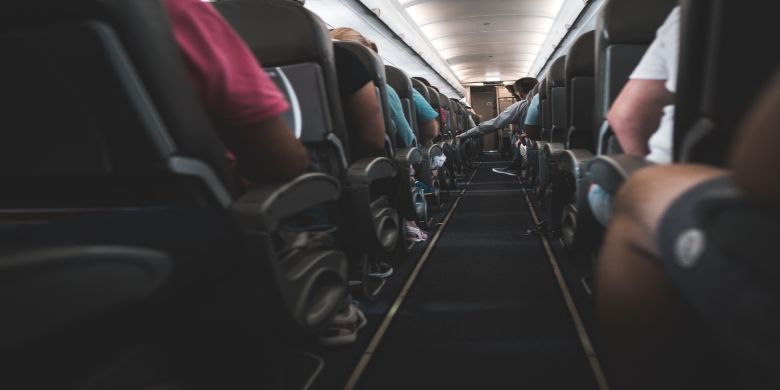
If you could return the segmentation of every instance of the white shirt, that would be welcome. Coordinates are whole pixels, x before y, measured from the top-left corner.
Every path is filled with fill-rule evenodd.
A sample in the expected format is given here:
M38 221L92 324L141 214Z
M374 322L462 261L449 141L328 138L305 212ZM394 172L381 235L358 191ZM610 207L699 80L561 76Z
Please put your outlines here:
M680 6L673 9L657 32L656 37L631 75L629 79L660 80L666 80L665 85L666 89L672 93L676 92L679 49L679 32ZM666 105L663 110L663 114L658 128L648 141L650 153L646 156L646 160L659 164L668 164L672 162L674 117L674 105Z

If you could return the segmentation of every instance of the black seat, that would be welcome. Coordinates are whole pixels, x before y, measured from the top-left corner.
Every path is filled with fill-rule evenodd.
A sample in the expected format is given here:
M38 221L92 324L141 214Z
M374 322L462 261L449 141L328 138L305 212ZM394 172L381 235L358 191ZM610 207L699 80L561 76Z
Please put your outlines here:
M93 363L122 356L140 340L150 341L141 325L149 319L139 319L140 307L167 282L173 267L171 260L164 252L140 247L97 245L69 245L40 247L9 251L0 254L0 307L5 315L0 328L0 360L5 370L0 382L4 388L26 389L47 388L68 388L101 370Z
M569 128L565 142L566 148L559 160L559 179L555 181L558 186L555 190L565 203L561 223L561 233L565 245L576 252L585 245L594 245L592 237L598 226L591 214L587 198L590 182L587 172L587 165L594 157L595 153L593 128L595 53L595 32L591 31L583 34L573 43L566 57L565 71L567 81L566 85L569 104L568 120Z
M539 159L540 158L539 168L538 191L542 199L547 199L551 192L552 183L557 169L557 162L558 158L565 148L563 141L568 130L567 121L567 95L565 71L566 56L560 56L551 64L547 79L546 108L544 112L547 121L546 126L547 134L542 135L550 137L542 139L548 142L540 147ZM557 221L557 216L553 219Z
M395 163L388 156L357 160L350 150L350 133L360 129L348 129L344 119L343 107L339 94L335 50L325 25L318 17L296 2L265 0L242 1L221 1L214 4L247 44L255 55L272 74L283 75L297 99L302 114L303 132L301 139L308 147L322 170L340 178L345 190L339 201L339 211L335 217L343 222L343 234L361 240L344 240L342 244L352 256L352 263L362 262L366 253L389 251L395 248L399 238L400 224L397 212L390 207L388 198L393 192L383 191L379 195L372 191L372 184L382 181L391 181L397 174ZM384 89L384 68L369 49L351 42L340 42L339 49L342 55L353 55L371 74L382 79L378 86ZM278 31L289 31L289 34L278 34Z
M58 146L62 150L50 156L40 156L45 165L26 164L14 173L2 172L12 180L49 184L45 192L38 186L17 187L3 202L3 208L17 207L18 196L26 196L36 208L62 207L74 195L95 190L94 194L86 193L76 206L113 204L140 206L201 206L233 215L234 229L243 231L256 261L264 266L266 282L258 282L279 300L279 319L288 319L298 328L313 332L326 326L346 288L346 263L343 253L331 250L303 251L280 262L267 236L283 219L336 198L341 188L335 178L322 174L306 174L288 183L261 186L240 192L237 177L226 161L225 150L197 97L168 26L167 15L158 0L108 2L84 0L64 4L55 1L13 5L4 11L1 44L13 59L2 63L4 90L9 111L20 114L6 117L18 131L8 133L2 144L7 151L2 158L15 158L38 145L44 150L65 137L70 142ZM46 101L22 99L36 83L47 83ZM290 267L307 271L290 274ZM125 189L134 197L128 204ZM41 56L27 55L32 49ZM223 263L214 261L215 271ZM38 112L33 120L27 115Z
M596 93L594 127L599 130L595 142L599 154L613 154L619 150L611 135L606 118L609 108L628 80L629 76L641 59L648 47L655 37L656 31L676 4L677 0L644 1L640 0L607 0L603 6L597 20L596 33Z
M681 44L675 117L674 148L675 161L702 163L718 166L725 166L729 148L733 145L740 121L750 107L752 99L767 85L778 66L780 55L777 50L759 50L760 44L771 44L769 39L777 30L771 12L764 3L749 7L741 7L728 1L710 1L686 0L681 3ZM728 95L742 97L737 99L728 99L715 91L723 91L725 87Z
M404 193L397 195L401 198L399 204L399 212L408 220L427 221L427 202L421 189L413 185L409 186L410 166L414 166L418 169L422 169L423 155L416 144L405 148L395 148L395 157L399 171L398 179L406 184L405 188L399 184L398 189ZM387 84L393 88L399 95L407 122L412 128L417 139L419 139L419 129L417 121L416 107L413 95L413 82L404 71L389 65L385 65Z

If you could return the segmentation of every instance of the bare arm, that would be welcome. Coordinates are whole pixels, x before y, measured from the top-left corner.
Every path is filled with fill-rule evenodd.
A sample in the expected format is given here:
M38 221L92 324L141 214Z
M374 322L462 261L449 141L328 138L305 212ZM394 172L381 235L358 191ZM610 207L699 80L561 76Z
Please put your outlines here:
M230 132L232 149L237 158L240 171L247 178L258 183L288 181L304 173L309 163L308 152L302 143L296 139L292 132L281 117L277 116L259 123L235 129Z
M731 165L734 170L734 178L741 187L752 197L776 207L780 206L780 177L775 170L780 166L780 154L777 149L780 144L780 132L777 127L780 122L780 110L777 109L780 104L780 73L778 73L770 85L769 89L764 93L750 112L742 125L738 135L738 142L731 156Z
M356 92L349 97L348 107L350 117L360 130L357 136L356 144L359 149L356 154L359 156L368 156L380 151L384 148L385 140L385 132L384 119L381 112L380 105L373 82L368 82Z
M437 119L433 119L433 120L420 124L419 129L420 134L419 135L420 139L418 140L421 145L425 145L432 140L438 135L439 131L439 125Z
M654 80L632 79L627 83L618 96L607 114L607 119L625 153L640 156L649 154L648 143L649 138L658 128L663 112L663 107L673 103L675 96L664 87L665 80Z

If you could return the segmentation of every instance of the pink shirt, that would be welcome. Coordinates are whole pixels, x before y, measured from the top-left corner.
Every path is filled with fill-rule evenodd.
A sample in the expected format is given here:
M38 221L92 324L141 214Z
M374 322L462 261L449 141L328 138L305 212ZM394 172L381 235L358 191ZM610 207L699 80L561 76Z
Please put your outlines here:
M239 36L210 4L197 0L165 0L175 38L183 54L189 75L195 86L201 100L219 131L258 123L283 113L289 107L283 96Z

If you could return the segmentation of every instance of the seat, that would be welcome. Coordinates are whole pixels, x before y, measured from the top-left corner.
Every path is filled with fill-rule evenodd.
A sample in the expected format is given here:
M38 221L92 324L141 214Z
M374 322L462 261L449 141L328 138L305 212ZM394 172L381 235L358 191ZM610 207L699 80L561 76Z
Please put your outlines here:
M591 179L608 192L615 191L629 175L646 164L645 160L635 156L619 155L622 151L612 132L606 119L607 112L617 96L627 82L630 75L655 37L656 31L678 2L671 0L652 2L644 2L637 0L609 0L604 6L597 21L596 34L596 89L595 115L597 157L590 164ZM677 83L684 82L679 74Z
M263 288L275 306L267 308L292 329L314 332L326 326L346 291L346 261L343 252L327 249L306 250L280 259L269 237L284 219L315 206L335 200L341 188L332 176L316 173L306 174L287 183L263 185L240 192L237 177L228 164L224 147L196 95L168 26L167 16L159 1L99 1L83 0L65 4L56 1L16 4L4 10L0 44L13 59L2 63L5 102L9 101L7 124L19 130L3 135L3 180L15 189L3 194L2 209L20 212L19 206L47 212L53 208L70 210L97 209L120 206L123 210L177 206L204 208L232 216L233 230L240 231L256 263L264 272L257 275L257 285ZM37 163L24 165L9 173L7 162L20 160L34 158ZM30 99L36 85L47 85L45 97ZM210 272L219 272L227 261L215 261ZM32 49L39 55L27 55Z
M409 220L427 221L427 202L421 189L413 185L409 186L409 178L412 174L409 167L414 165L419 171L423 158L422 152L416 144L411 147L395 149L395 158L400 172L398 176L399 180L406 180L406 189L399 185L399 191L404 191L409 203L405 199L401 199L405 204L400 204L399 210L404 217ZM412 92L413 85L412 81L420 81L410 79L408 75L402 70L393 66L385 65L387 82L399 95L407 121L414 130L416 138L419 139L419 130L416 113L416 107ZM404 194L399 194L399 198L404 198Z
M551 64L547 79L547 85L546 104L544 112L547 127L543 131L543 136L550 137L542 140L548 141L540 149L539 177L537 190L541 199L547 203L550 210L558 208L550 204L553 180L557 169L557 160L565 148L563 141L567 130L567 95L565 71L566 56L560 56ZM557 227L560 215L548 215L555 222L551 225Z
M4 374L0 380L4 388L26 389L41 388L64 388L99 371L93 361L121 356L124 350L139 340L150 341L138 324L139 313L135 308L140 307L165 285L169 278L173 267L171 259L163 252L140 247L98 245L81 245L49 246L2 251L0 255L0 307L5 315L0 328L0 361L4 367ZM110 337L120 333L125 337Z
M558 175L555 190L565 203L561 223L561 232L564 244L576 253L586 246L594 244L594 235L598 225L591 215L587 196L591 182L586 168L595 155L593 123L594 103L595 45L595 31L590 31L579 36L571 46L566 58L565 69L568 100L568 133L565 140L566 149L559 158Z
M700 163L724 167L730 146L736 142L735 134L754 97L767 85L777 69L779 56L777 50L756 50L759 44L770 43L769 37L777 31L771 13L765 4L748 7L743 7L724 1L705 2L696 0L681 1L681 45L675 117L674 156L676 161ZM728 95L741 97L736 99L727 99L718 92L728 89ZM723 80L735 80L724 87Z
M233 27L271 74L287 82L289 95L294 95L301 113L303 134L300 138L310 150L321 170L339 178L345 191L338 201L337 212L332 217L338 219L342 230L340 244L347 252L354 269L368 272L365 262L369 254L385 253L393 250L399 241L401 228L397 211L390 204L390 196L395 194L388 189L398 172L389 149L383 157L357 159L351 149L350 134L360 129L347 129L341 99L339 95L336 54L353 56L376 80L379 96L384 100L384 67L370 50L356 43L344 42L334 45L323 22L299 3L268 0L222 1L213 4ZM384 110L385 121L389 120L389 113ZM278 31L290 31L290 34L278 34Z
M614 154L620 150L613 137L605 118L609 108L628 80L629 76L636 66L655 37L656 31L676 4L677 0L664 0L649 2L638 0L607 0L598 16L596 28L596 80L595 89L596 93L594 127L599 130L595 142L599 154Z

